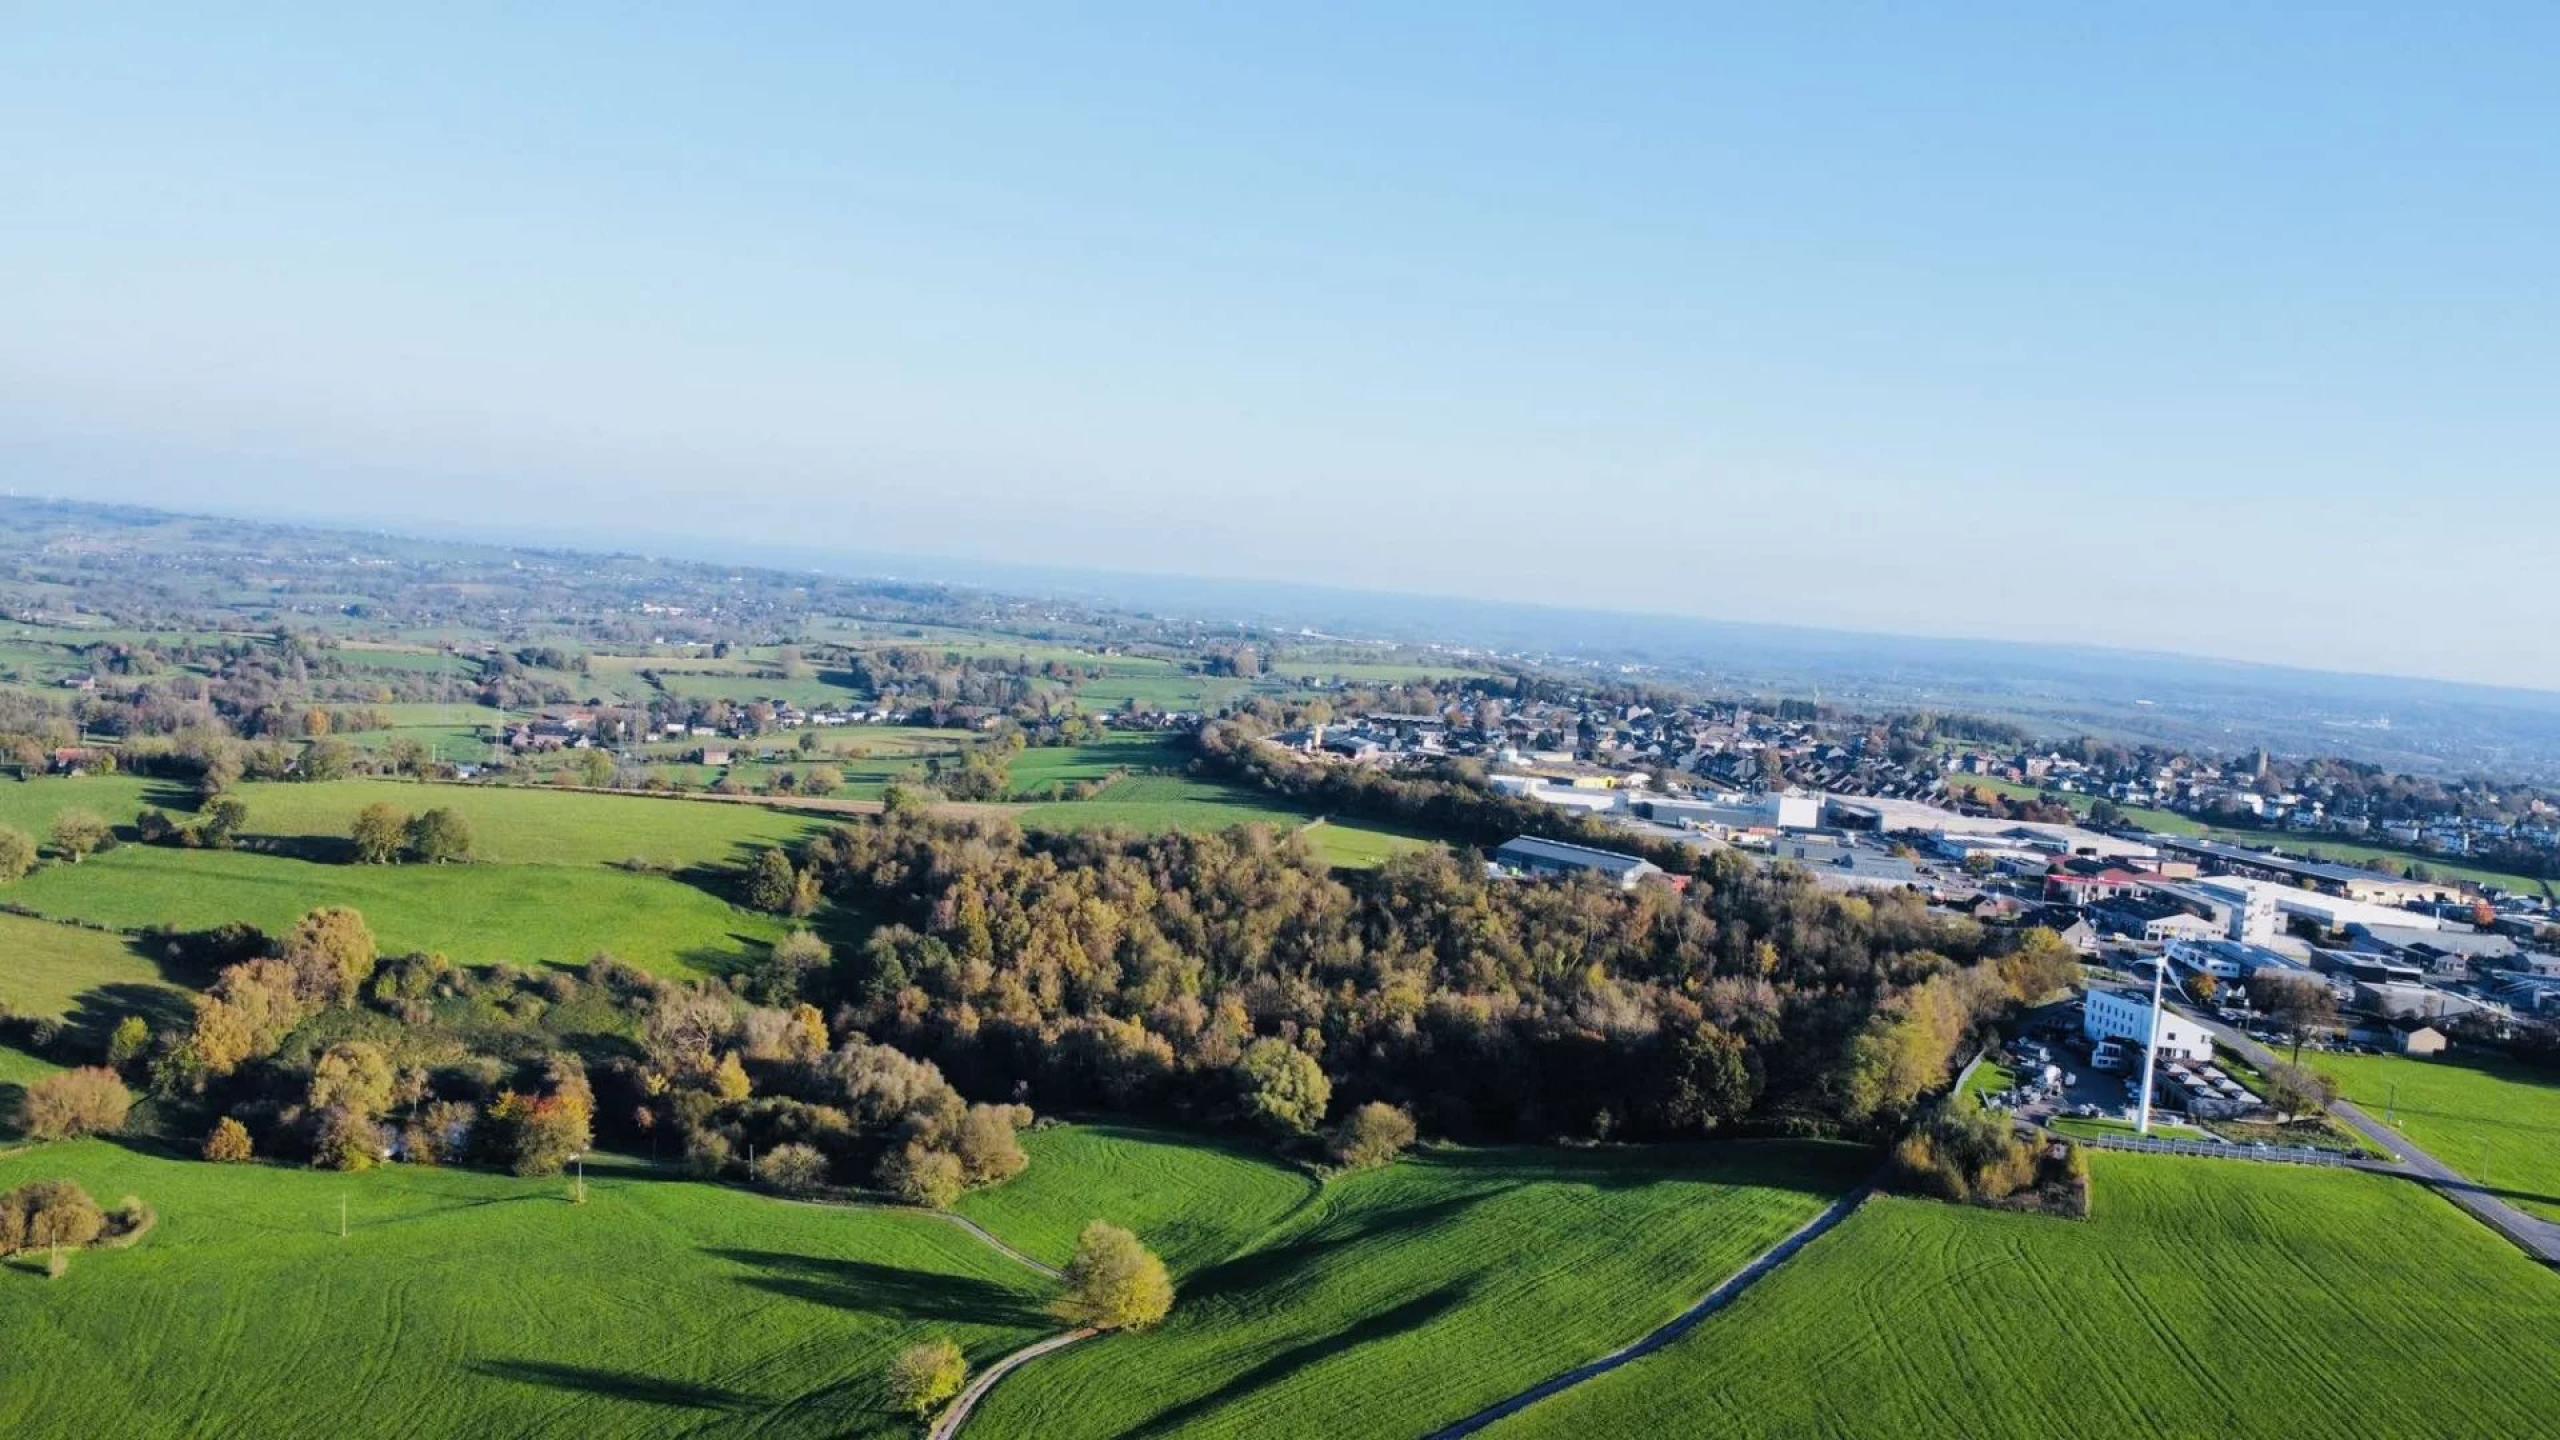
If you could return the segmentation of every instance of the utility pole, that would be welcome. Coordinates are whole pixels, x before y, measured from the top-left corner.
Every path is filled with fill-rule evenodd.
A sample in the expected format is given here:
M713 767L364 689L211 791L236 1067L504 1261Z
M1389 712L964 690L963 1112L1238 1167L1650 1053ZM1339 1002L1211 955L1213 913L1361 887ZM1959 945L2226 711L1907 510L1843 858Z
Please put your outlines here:
M2155 973L2138 1100L2137 1133L2148 1137L2151 1127L2152 1091L2162 1010L2162 996L2167 966L2166 958L2154 958Z
M341 1239L348 1238L348 1204L347 1197L342 1194L341 1199Z
M2386 1114L2386 1126L2396 1128L2396 1100L2397 1080L2391 1081Z

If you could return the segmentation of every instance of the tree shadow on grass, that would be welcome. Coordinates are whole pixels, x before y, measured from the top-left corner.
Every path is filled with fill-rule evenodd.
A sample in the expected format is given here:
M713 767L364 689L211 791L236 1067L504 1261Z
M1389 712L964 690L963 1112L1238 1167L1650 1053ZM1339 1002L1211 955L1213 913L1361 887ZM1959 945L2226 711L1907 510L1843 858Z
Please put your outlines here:
M925 1272L859 1260L747 1249L711 1249L706 1253L762 1272L742 1277L740 1283L775 1294L829 1306L908 1319L960 1324L1039 1326L1049 1320L1024 1294L983 1279Z
M64 1018L65 1029L79 1037L77 1042L91 1057L103 1057L114 1028L129 1016L139 1015L153 1032L186 1026L194 1013L188 995L167 986L136 982L118 982L91 988L78 995Z
M753 1396L723 1387L588 1367L529 1360L483 1360L472 1367L483 1375L608 1399L686 1409L733 1412L746 1410L760 1403Z
M1496 1192L1486 1189L1443 1197L1429 1202L1375 1209L1348 1223L1327 1226L1286 1241L1257 1248L1202 1270L1184 1286L1186 1297L1198 1302L1246 1293L1280 1282L1326 1254L1387 1236L1404 1234L1455 1218Z
M14 1082L0 1082L0 1145L14 1144L27 1138L23 1126L23 1106L27 1091L25 1086Z
M1465 1301L1469 1287L1453 1282L1365 1318L1333 1334L1284 1350L1241 1373L1213 1391L1162 1412L1132 1435L1153 1437L1176 1434L1218 1409L1245 1399L1256 1391L1280 1383L1333 1356L1428 1325Z

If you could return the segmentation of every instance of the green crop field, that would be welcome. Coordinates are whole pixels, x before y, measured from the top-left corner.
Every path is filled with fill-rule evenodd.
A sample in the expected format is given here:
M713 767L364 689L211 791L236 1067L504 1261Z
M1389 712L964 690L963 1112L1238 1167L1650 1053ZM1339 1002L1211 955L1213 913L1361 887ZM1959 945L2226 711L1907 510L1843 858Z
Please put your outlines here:
M283 856L128 845L75 866L48 866L0 894L41 914L133 929L159 924L195 930L240 920L278 934L315 906L350 905L362 911L387 952L438 951L459 963L580 963L601 950L661 973L683 976L721 972L783 933L781 921L737 908L702 888L667 877L596 867L529 865L366 866L318 863Z
M1180 1275L1176 1312L1159 1331L1106 1338L1043 1359L996 1387L971 1423L971 1436L1288 1435L1411 1437L1634 1339L1670 1317L1818 1211L1872 1165L1872 1153L1847 1146L1786 1141L1642 1150L1446 1149L1416 1153L1386 1169L1340 1178L1238 1252ZM1225 1233L1185 1242L1185 1254L1209 1255L1281 1205L1279 1188L1257 1184L1248 1219L1218 1221ZM1051 1248L1077 1206L1042 1227Z
M2093 1156L2094 1217L2082 1223L1896 1198L1878 1200L1670 1348L1538 1405L1488 1432L1508 1439L1613 1435L2040 1439L2089 1435L2509 1437L2547 1432L2560 1404L2560 1279L2418 1184L2348 1171L2099 1153Z
M95 1141L37 1147L0 1161L0 1187L36 1178L74 1178L107 1204L131 1192L157 1209L159 1225L133 1249L78 1255L61 1281L19 1264L0 1268L0 1432L22 1440L219 1435L415 1436L752 1434L764 1437L907 1436L914 1426L886 1412L882 1373L897 1348L934 1334L955 1338L979 1365L1053 1327L1039 1311L1052 1285L946 1222L916 1214L802 1206L617 1167L590 1166L587 1205L567 1204L565 1182L402 1166L361 1175L164 1160Z
M856 689L812 676L792 680L776 676L670 673L660 675L660 686L670 695L687 698L719 699L742 705L759 700L782 700L806 708L861 705L868 698Z
M2560 1077L2487 1053L2469 1050L2432 1059L2385 1056L2321 1055L2311 1065L2339 1081L2342 1094L2377 1120L2388 1118L2402 1134L2466 1177L2489 1185L2518 1206L2560 1222Z
M1180 1277L1229 1257L1320 1193L1313 1178L1274 1163L1266 1150L1139 1126L1076 1125L1037 1130L1024 1137L1032 1167L1013 1182L967 1196L958 1209L1036 1259L1063 1266L1071 1256L1077 1235L1088 1220L1104 1218L1137 1232Z
M475 859L505 864L602 865L639 857L666 866L735 863L756 847L793 840L813 828L811 819L757 806L698 802L642 795L607 795L526 787L433 785L391 781L348 781L244 785L237 792L250 808L246 835L294 842L298 852L336 858L356 811L377 801L411 813L438 806L459 812L471 826Z
M1104 780L1120 769L1136 774L1180 770L1192 758L1188 745L1172 736L1141 732L1113 735L1095 743L1073 746L1031 748L1014 758L1010 767L1012 797L1041 797L1064 785Z
M1245 787L1176 775L1137 775L1121 781L1090 801L1036 804L1019 810L1017 818L1027 829L1074 830L1109 826L1145 833L1219 830L1242 824L1265 824L1294 829L1314 817Z
M87 1022L128 1013L174 1018L185 1013L184 992L138 944L126 936L0 913L0 1004L12 1014Z
M1305 829L1306 837L1319 856L1337 868L1374 868L1391 858L1440 843L1422 835L1363 820L1326 820Z

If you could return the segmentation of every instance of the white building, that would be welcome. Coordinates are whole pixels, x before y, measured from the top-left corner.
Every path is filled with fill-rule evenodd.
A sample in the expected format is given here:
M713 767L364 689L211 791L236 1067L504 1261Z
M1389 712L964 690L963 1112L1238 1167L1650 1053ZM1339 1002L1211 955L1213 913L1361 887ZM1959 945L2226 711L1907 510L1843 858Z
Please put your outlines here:
M2149 993L2096 987L2087 993L2084 1014L2084 1033L2093 1041L2113 1040L2139 1047L2151 1032L2152 1010ZM2214 1058L2212 1038L2202 1025L2165 1006L2160 1011L2156 1045L2161 1055L2201 1062Z
M2306 919L2330 932L2344 932L2349 925L2388 926L2431 931L2443 928L2435 918L2420 913L2304 889L2272 881L2225 875L2201 877L2191 887L2235 908L2231 938L2257 944L2276 932L2276 923L2270 915Z

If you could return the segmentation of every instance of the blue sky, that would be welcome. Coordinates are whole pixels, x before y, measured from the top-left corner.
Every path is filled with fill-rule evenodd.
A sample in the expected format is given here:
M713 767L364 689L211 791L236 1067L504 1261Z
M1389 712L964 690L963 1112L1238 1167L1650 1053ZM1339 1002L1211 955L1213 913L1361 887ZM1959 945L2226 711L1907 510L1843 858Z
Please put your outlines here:
M1887 631L2068 640L2560 688L2553 539L2560 531L2560 9L2218 5L2114 7L1088 7L697 10L556 6L390 15L13 6L0 73L0 485L202 508L595 535L757 540L1491 596Z

